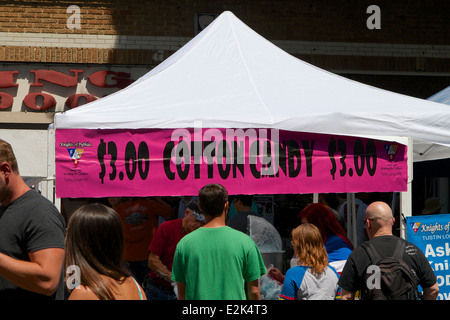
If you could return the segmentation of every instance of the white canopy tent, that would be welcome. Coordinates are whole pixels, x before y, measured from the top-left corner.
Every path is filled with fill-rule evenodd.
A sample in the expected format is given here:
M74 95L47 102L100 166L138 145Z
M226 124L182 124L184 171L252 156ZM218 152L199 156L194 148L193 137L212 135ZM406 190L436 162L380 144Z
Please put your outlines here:
M437 102L444 104L450 105L450 86L438 92L432 96L427 99L427 100Z
M94 129L185 128L199 127L208 128L269 128L292 131L365 137L388 136L403 144L413 143L413 150L409 150L409 158L420 161L450 157L450 110L444 105L383 90L356 82L320 69L290 55L256 33L231 13L224 12L202 32L162 63L125 89L88 104L55 116L55 130L73 128ZM403 211L407 216L410 211L410 194L406 193Z
M353 81L315 67L290 55L260 36L229 12L224 12L206 29L158 66L126 88L101 99L55 116L55 128L115 129L120 128L134 129L139 128L175 128L192 127L201 120L202 127L233 128L273 128L294 131L360 136L375 135L412 137L414 145L414 161L431 160L450 157L450 110L444 105L383 90Z

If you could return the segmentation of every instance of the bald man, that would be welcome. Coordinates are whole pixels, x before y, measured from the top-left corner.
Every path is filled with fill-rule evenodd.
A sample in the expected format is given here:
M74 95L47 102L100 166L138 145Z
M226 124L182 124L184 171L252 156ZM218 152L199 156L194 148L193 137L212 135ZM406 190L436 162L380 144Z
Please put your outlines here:
M367 207L365 215L365 227L369 239L366 243L370 242L383 257L391 257L399 240L405 242L405 250L403 254L403 260L412 268L416 275L416 281L423 287L423 300L436 300L439 290L434 273L429 263L421 250L414 245L393 235L392 230L395 220L392 214L391 208L384 202L374 202ZM353 300L357 291L363 292L365 277L367 268L371 265L371 261L363 246L358 246L351 254L348 259L340 278L339 283L342 289L342 300ZM362 299L365 298L363 293Z

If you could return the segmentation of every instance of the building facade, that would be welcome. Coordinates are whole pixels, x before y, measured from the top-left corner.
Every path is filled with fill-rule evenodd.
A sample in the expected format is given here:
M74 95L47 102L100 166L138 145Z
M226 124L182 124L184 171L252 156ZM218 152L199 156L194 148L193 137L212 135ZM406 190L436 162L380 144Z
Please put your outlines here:
M426 99L450 84L450 49L448 16L450 5L447 1L375 1L330 1L217 1L205 0L187 1L117 0L89 1L0 1L0 126L24 123L51 124L54 113L69 109L119 90L151 69L181 47L223 11L229 10L258 33L292 55L317 66L359 81L390 90Z

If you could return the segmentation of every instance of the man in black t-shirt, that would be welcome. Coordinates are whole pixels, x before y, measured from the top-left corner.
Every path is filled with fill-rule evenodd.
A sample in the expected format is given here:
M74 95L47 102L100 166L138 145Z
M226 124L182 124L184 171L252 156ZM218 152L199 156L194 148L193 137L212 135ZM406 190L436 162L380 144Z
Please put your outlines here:
M7 299L64 299L63 269L65 224L62 216L54 205L47 199L35 191L30 189L20 176L16 159L10 144L0 138L0 300Z
M392 257L398 241L402 241L406 242L405 251L403 255L403 259L415 272L417 283L421 285L423 289L423 299L428 300L436 300L439 290L434 273L428 261L421 250L414 245L393 235L392 230L395 220L392 215L391 209L385 202L373 202L367 209L365 215L365 225L369 240L383 257ZM351 300L355 298L355 293L360 290L365 286L364 282L367 268L371 265L371 260L363 247L359 246L352 252L347 261L340 278L339 283L342 289L342 300Z

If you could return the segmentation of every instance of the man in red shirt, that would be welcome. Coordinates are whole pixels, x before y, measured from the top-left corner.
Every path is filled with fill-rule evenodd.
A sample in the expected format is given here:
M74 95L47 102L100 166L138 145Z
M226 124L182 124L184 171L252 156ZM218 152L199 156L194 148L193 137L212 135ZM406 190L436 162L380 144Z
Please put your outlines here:
M176 300L177 298L172 285L171 276L172 265L175 251L178 243L185 235L204 225L205 219L198 206L198 200L195 199L190 201L185 212L184 218L177 219L163 222L156 231L148 249L150 253L148 261L148 266L152 269L143 283L148 300Z

